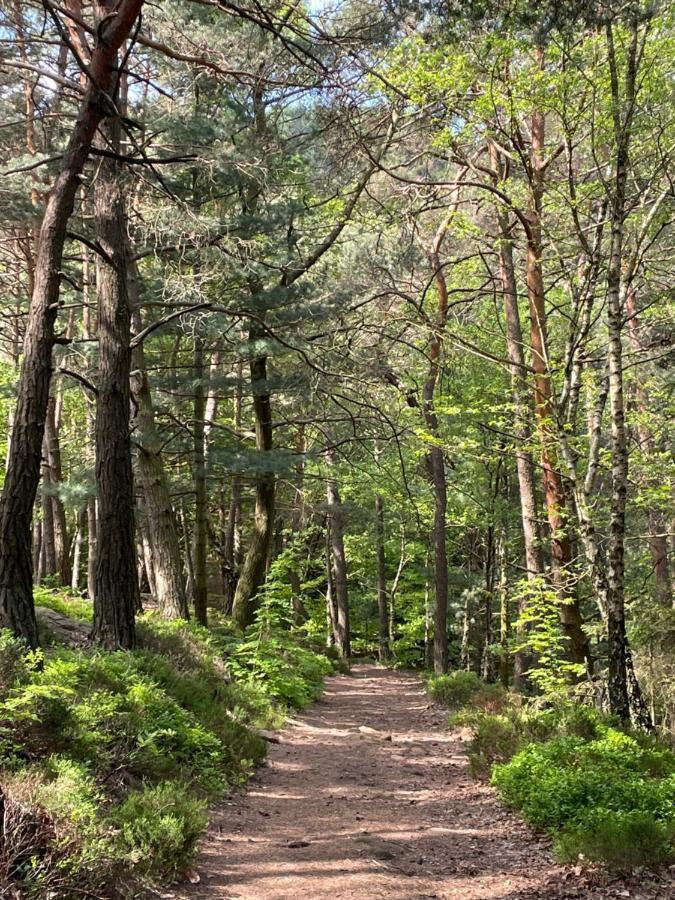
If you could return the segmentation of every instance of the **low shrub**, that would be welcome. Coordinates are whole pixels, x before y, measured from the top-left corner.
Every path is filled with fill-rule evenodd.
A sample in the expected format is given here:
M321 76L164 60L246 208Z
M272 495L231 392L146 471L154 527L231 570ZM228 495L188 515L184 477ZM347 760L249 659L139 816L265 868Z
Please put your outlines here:
M451 709L457 710L469 704L472 696L482 690L485 684L475 673L459 670L449 674L431 677L427 684L427 690L432 700Z
M675 754L668 750L647 745L635 737L605 725L598 725L599 736L589 740L570 735L543 743L528 744L508 762L493 768L492 781L508 804L520 809L530 823L559 834L557 847L564 859L579 853L590 859L606 859L610 864L625 865L675 858ZM632 841L632 855L628 858L621 849L638 829L640 822L649 823L650 833L658 837L653 854L644 850L643 842Z
M129 793L110 819L119 830L118 844L125 858L145 874L156 872L174 876L186 870L194 855L197 840L208 822L205 802L194 795L184 783L173 781L155 785L149 785Z
M327 657L316 653L298 644L291 643L280 634L273 632L262 634L255 628L248 632L244 641L235 647L228 659L228 668L234 677L246 684L254 684L271 697L290 707L302 708L320 696L324 677L333 671L333 665Z
M672 823L660 821L651 813L640 810L616 811L599 808L587 812L582 823L567 827L555 838L554 847L557 857L564 862L573 862L582 857L590 861L605 862L614 868L632 868L637 866L666 864L675 859L675 829Z
M105 889L105 896L118 897L121 883L129 893L128 874L145 879L178 875L190 862L198 836L206 825L206 805L227 786L242 782L264 755L266 744L257 729L279 726L286 708L303 706L320 695L324 676L334 669L327 658L300 645L291 634L270 626L243 634L216 614L210 631L194 623L165 621L150 613L138 622L139 648L132 652L111 653L53 644L44 652L30 653L6 632L0 632L0 796L4 801L7 821L16 821L17 830L0 844L0 879L21 885L21 896L34 898L52 895L64 900ZM47 590L39 601L72 618L86 618L82 601Z

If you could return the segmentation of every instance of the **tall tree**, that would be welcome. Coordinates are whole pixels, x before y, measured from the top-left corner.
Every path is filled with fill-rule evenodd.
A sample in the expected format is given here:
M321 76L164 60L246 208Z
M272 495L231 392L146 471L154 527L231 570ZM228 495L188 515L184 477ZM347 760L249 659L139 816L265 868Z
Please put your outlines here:
M129 35L143 4L143 0L121 0L113 16L105 12L96 31L96 43L87 69L89 81L72 134L62 158L59 174L52 187L41 225L35 264L35 278L23 347L24 357L18 388L18 397L0 513L0 623L10 628L34 647L38 639L32 595L31 527L33 507L40 475L41 454L52 369L52 352L56 339L54 328L58 310L63 254L68 222L73 209L82 171L87 160L97 128L105 117L117 114L110 99L114 94L117 52Z

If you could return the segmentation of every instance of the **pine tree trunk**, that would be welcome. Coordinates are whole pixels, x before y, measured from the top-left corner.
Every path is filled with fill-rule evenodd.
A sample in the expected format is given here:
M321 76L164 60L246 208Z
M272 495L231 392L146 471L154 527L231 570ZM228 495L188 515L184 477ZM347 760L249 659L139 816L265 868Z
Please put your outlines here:
M194 441L193 445L195 504L195 518L193 538L194 598L195 619L202 625L207 625L207 556L208 522L206 474L205 420L206 396L203 337L196 333L194 339L194 417L193 429Z
M93 601L96 589L95 580L97 553L98 521L97 512L97 502L95 497L90 497L87 504L87 595L89 599Z
M48 573L58 576L59 584L63 586L69 586L71 578L71 571L69 555L69 544L65 508L62 500L58 493L59 487L62 482L62 468L59 435L59 418L56 412L57 403L55 397L50 397L48 404L43 445L43 453L45 461L43 480L48 493L48 499L51 506L51 519L53 531L53 549L54 553L53 570Z
M8 627L35 647L38 640L32 593L31 529L32 513L40 476L41 453L51 377L55 322L58 308L63 252L68 221L72 212L83 169L98 125L110 110L109 94L112 83L117 51L128 35L143 4L143 0L120 0L115 17L109 16L101 24L89 66L94 81L89 86L71 137L62 158L60 171L52 187L40 230L35 269L35 280L24 340L24 360L18 387L18 397L7 470L3 487L0 517L0 625Z
M139 602L134 517L134 495L130 435L131 311L128 293L126 219L119 162L110 158L103 158L100 163L94 189L94 217L96 237L105 254L97 258L98 330L99 340L99 376L95 430L96 444L96 480L98 503L98 538L92 640L109 650L132 649L135 645L135 614ZM117 118L108 121L105 131L111 147L118 148L120 143L120 124Z
M262 473L257 477L253 536L238 581L233 604L233 617L242 628L252 623L258 605L257 594L264 581L269 551L274 528L275 490L276 481L274 472L266 466L265 454L269 459L273 444L271 401L267 373L267 358L263 356L253 356L250 366L256 436L256 447L263 457ZM252 327L249 338L252 342L261 335Z
M187 597L177 525L170 495L168 482L162 458L161 439L156 426L154 408L142 344L134 348L132 358L133 372L131 384L135 409L134 426L137 433L138 450L136 464L139 483L142 490L147 538L151 548L154 577L153 595L164 618L189 618ZM129 283L135 308L133 316L136 330L140 331L142 325L138 311L138 297L135 289L136 273L132 271Z
M337 612L335 602L335 595L333 571L331 552L330 519L326 517L325 544L326 591L327 646L332 647L336 645L337 623Z
M231 484L231 492L228 516L223 547L223 565L224 569L223 590L225 597L225 606L226 614L231 613L241 560L241 519L242 483L240 474L236 472L232 475ZM240 360L237 365L237 381L234 398L234 424L236 435L240 433L242 421L242 390L243 368Z

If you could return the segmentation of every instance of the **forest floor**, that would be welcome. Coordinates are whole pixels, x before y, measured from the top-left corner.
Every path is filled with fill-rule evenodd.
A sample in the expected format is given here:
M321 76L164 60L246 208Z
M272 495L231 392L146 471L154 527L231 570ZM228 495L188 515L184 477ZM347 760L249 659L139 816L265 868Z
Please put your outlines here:
M217 811L195 867L201 883L183 888L184 900L367 900L515 900L632 898L638 900L675 898L675 873L617 876L555 864L548 841L503 807L491 787L472 780L460 735L447 729L447 712L430 705L420 680L413 675L365 665L354 667L352 675L329 677L323 698L273 738L267 762L241 794L236 794Z

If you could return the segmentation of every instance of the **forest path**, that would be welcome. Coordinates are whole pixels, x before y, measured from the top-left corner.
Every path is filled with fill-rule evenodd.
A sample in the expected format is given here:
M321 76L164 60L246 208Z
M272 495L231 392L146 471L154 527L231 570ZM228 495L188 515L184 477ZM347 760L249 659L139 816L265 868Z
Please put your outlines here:
M595 885L553 862L548 841L538 836L501 805L490 788L472 780L459 737L446 729L446 712L430 706L420 680L414 675L366 665L354 667L352 676L329 677L323 698L286 727L270 747L267 763L249 783L246 792L232 796L215 817L196 866L201 884L186 889L185 898L192 900L428 900L536 900L548 898L596 898L664 896L617 881Z

